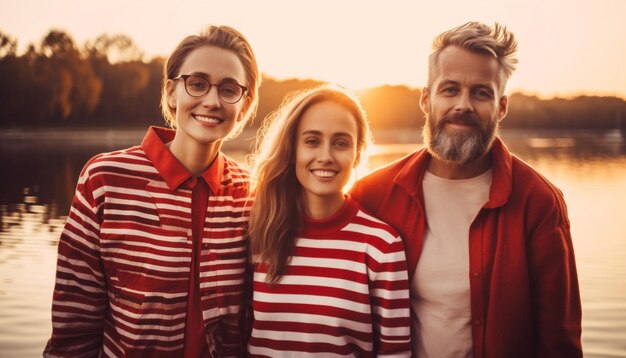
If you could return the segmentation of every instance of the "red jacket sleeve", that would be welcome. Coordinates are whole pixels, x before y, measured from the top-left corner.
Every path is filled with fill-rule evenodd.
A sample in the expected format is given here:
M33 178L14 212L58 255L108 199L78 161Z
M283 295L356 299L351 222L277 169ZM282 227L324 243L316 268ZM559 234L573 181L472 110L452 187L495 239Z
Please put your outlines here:
M59 241L56 278L52 306L52 335L44 351L44 357L57 357L98 356L102 348L104 318L108 303L106 293L106 283L100 258L99 234L100 230L99 205L94 192L95 188L89 177L89 162L80 177L68 217Z
M543 217L529 235L527 242L532 305L534 317L533 321L536 340L536 357L582 357L582 350L580 341L581 331L581 307L575 260L566 206L561 193L555 190L554 202L544 202L528 209L538 212Z

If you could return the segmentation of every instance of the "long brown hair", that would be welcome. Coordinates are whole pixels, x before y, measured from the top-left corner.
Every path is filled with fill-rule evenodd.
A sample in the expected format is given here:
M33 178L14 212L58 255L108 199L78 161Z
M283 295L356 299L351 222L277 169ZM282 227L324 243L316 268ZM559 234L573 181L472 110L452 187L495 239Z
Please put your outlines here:
M267 266L266 282L275 283L281 278L292 255L297 230L301 226L303 213L302 190L295 173L295 164L296 132L303 114L314 104L325 101L332 101L343 106L352 113L357 122L357 159L369 141L370 137L369 127L363 110L357 98L345 89L331 85L322 85L317 87L288 95L278 109L266 118L257 138L252 175L252 192L256 195L251 211L249 223L250 250L253 262L264 262Z
M247 92L243 109L245 116L243 120L238 123L236 128L229 134L228 138L234 138L240 133L246 123L255 116L258 105L258 91L261 81L257 60L247 39L239 31L227 26L209 26L198 35L189 36L182 40L165 62L162 86L161 103L162 112L166 121L172 128L176 127L175 109L169 106L167 91L167 81L178 76L180 68L189 54L196 49L205 46L212 46L231 51L237 55L245 70Z

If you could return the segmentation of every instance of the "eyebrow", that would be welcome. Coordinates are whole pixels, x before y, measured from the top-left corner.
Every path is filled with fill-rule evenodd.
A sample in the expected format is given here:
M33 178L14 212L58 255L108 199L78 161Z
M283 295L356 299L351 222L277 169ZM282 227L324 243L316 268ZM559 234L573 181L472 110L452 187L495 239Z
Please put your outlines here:
M201 72L193 72L188 75L199 77L200 77L204 78L208 80L210 79L210 77L207 73ZM232 83L241 84L236 79L229 77L223 79L218 83Z
M477 84L473 86L472 85L471 90L484 90L488 92L490 96L495 94L495 90L490 86L485 84Z
M459 85L461 84L457 81L451 80L442 80L438 85L438 87L440 87L444 85Z
M320 135L322 134L321 131L313 130L306 130L302 132L301 135L310 134L316 135Z
M309 134L321 136L322 134L322 132L318 130L306 130L301 133L301 135L304 135ZM333 137L341 136L343 137L344 136L352 138L353 137L350 133L344 132L336 132L338 133L333 133Z
M438 84L437 88L439 88L443 86L448 85L460 86L460 82L452 80L444 80ZM481 83L473 85L472 84L471 88L480 88L488 90L492 92L493 92L493 90L491 86L487 84Z

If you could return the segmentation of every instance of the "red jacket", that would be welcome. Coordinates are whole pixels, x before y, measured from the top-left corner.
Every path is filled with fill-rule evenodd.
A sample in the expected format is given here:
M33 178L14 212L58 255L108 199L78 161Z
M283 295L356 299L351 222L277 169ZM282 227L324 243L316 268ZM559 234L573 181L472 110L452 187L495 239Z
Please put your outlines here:
M175 131L152 127L140 146L98 155L88 162L80 176L70 212L59 241L57 273L52 306L52 335L44 351L44 357L183 357L187 308L193 250L192 227L194 211L193 188L198 181L178 162L164 145L173 139ZM243 350L239 322L247 259L247 240L243 230L248 214L248 173L220 152L213 165L201 175L210 187L199 260L200 304L206 339L212 357L240 356Z
M469 233L470 277L473 353L473 357L582 357L581 340L581 307L574 255L566 206L561 192L546 179L521 160L510 153L500 139L496 139L490 153L492 162L493 176L489 199L471 224ZM409 276L414 274L423 244L423 235L426 224L422 180L431 156L426 150L422 149L376 171L356 183L351 193L365 208L396 228L404 238Z

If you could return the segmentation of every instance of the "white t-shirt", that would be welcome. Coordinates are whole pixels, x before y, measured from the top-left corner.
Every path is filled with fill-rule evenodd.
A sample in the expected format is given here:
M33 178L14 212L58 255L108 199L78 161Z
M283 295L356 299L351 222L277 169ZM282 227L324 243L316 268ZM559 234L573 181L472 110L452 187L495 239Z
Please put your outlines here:
M411 285L412 295L412 309L417 319L413 321L415 338L413 339L415 351L420 358L472 357L471 309L469 267L469 227L480 210L488 200L492 177L492 169L474 178L458 180L443 179L427 171L423 182L427 226L425 230L423 247Z

